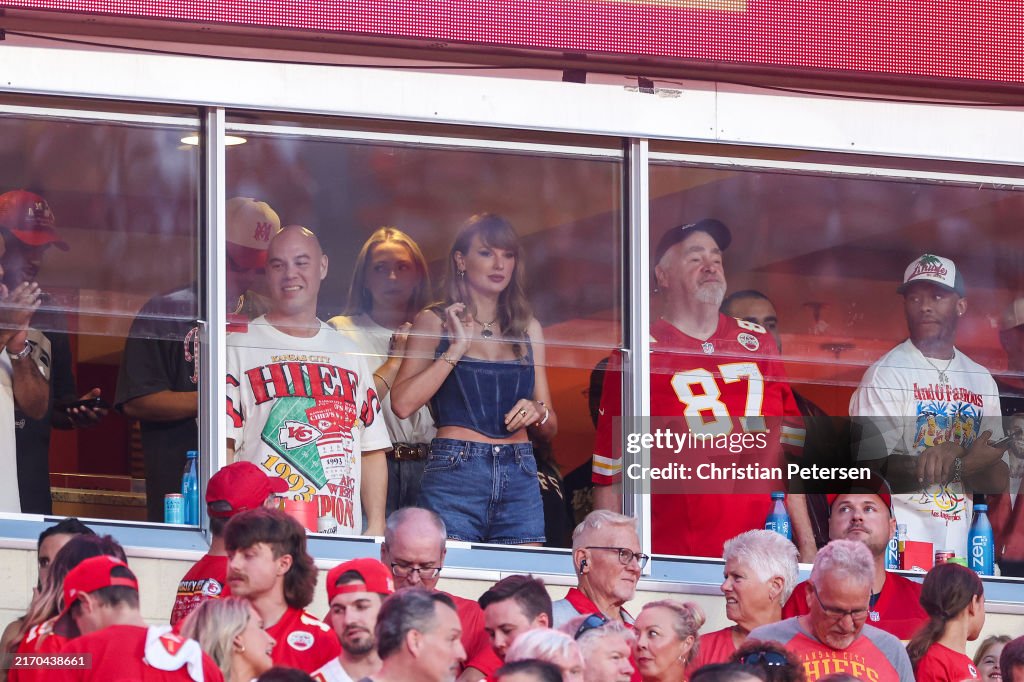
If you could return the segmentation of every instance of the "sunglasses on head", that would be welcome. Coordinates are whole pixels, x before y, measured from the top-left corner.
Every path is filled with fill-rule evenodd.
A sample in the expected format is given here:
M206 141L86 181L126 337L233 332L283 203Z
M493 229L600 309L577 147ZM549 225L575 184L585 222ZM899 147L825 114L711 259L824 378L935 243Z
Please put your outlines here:
M602 615L598 614L591 614L584 619L575 633L574 638L577 640L588 631L599 628L608 623L608 619Z
M741 663L747 665L785 666L788 662L782 653L774 651L756 651L747 654L741 659Z

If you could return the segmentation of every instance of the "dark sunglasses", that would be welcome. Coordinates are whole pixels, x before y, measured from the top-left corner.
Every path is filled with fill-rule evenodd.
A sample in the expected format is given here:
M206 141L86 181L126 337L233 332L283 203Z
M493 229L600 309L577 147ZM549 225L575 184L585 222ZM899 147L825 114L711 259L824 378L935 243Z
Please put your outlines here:
M741 663L745 665L761 665L762 663L767 666L782 666L787 665L788 661L783 654L775 651L755 651L746 655L741 659Z
M608 623L608 619L602 615L598 614L591 614L584 619L577 630L573 638L577 640L588 631L599 628Z

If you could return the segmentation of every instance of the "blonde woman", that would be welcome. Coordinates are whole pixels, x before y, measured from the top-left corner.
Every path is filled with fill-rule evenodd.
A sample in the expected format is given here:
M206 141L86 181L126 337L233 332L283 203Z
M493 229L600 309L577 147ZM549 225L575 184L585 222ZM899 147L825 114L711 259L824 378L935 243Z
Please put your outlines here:
M557 431L557 417L552 407L546 374L543 333L526 300L523 250L515 230L505 218L490 213L471 217L459 232L449 253L445 301L418 314L392 393L392 407L396 415L405 418L430 403L438 428L424 472L419 503L444 518L450 539L503 544L541 544L544 540L544 521L536 462L530 440L551 440Z
M387 516L400 507L415 505L430 443L436 432L430 410L424 406L406 419L399 419L393 412L390 394L404 356L412 320L429 302L430 290L428 266L419 246L409 235L394 227L381 227L367 239L357 257L344 314L328 320L330 325L350 338L365 354L381 404L381 410L393 447L387 454L388 467Z
M181 632L182 636L197 640L201 647L215 662L223 674L226 682L249 682L274 666L271 656L275 641L263 628L262 619L247 600L231 597L219 600L206 600L185 619Z
M683 603L668 599L645 604L634 624L636 639L634 646L634 656L637 670L644 682L683 682L687 679L686 670L688 664L698 651L697 633L705 621L705 615L699 605L691 602Z

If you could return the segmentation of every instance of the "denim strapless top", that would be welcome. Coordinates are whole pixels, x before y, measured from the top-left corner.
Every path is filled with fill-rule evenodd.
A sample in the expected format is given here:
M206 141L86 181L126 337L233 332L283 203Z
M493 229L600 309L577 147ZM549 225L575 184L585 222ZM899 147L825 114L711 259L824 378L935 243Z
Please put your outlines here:
M531 343L526 339L526 356L519 360L492 361L463 355L430 401L439 428L446 426L459 426L471 429L492 438L507 438L510 434L504 423L504 417L521 398L533 399L535 375ZM443 339L434 353L438 357L450 347L449 339Z

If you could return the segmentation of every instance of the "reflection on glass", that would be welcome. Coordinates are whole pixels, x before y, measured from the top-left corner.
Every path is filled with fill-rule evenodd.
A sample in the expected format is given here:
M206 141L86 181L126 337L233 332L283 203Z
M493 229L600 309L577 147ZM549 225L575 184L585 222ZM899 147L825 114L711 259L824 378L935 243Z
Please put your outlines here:
M198 154L180 148L181 127L9 116L0 120L0 233L3 243L3 289L0 304L0 341L6 341L0 371L0 429L15 447L3 449L11 456L0 497L5 510L142 520L146 518L141 453L132 439L132 424L113 409L120 356L134 316L148 298L196 279L197 238ZM192 322L199 316L194 300L171 315ZM185 453L182 449L176 475L179 486ZM179 356L186 347L184 336L174 343Z
M548 527L542 531L552 543L565 546L574 521L566 507L573 500L583 511L588 504L590 445L593 429L584 392L595 364L622 341L618 302L621 297L621 163L613 158L572 157L563 155L295 137L246 132L247 143L230 151L228 170L229 193L263 198L279 211L283 223L303 224L316 232L331 263L319 294L318 312L357 344L376 375L373 388L380 394L391 441L388 509L418 500L420 475L436 428L427 408L429 396L404 421L395 416L391 400L401 369L412 360L434 362L439 335L419 339L409 328L419 310L445 297L436 288L449 264L449 250L459 228L469 216L485 211L504 216L518 232L527 299L543 331L551 399L544 401L558 408L559 436L550 444L535 442L539 487L548 506ZM569 490L561 474L577 469L580 482ZM493 323L486 331L496 338L497 325Z

